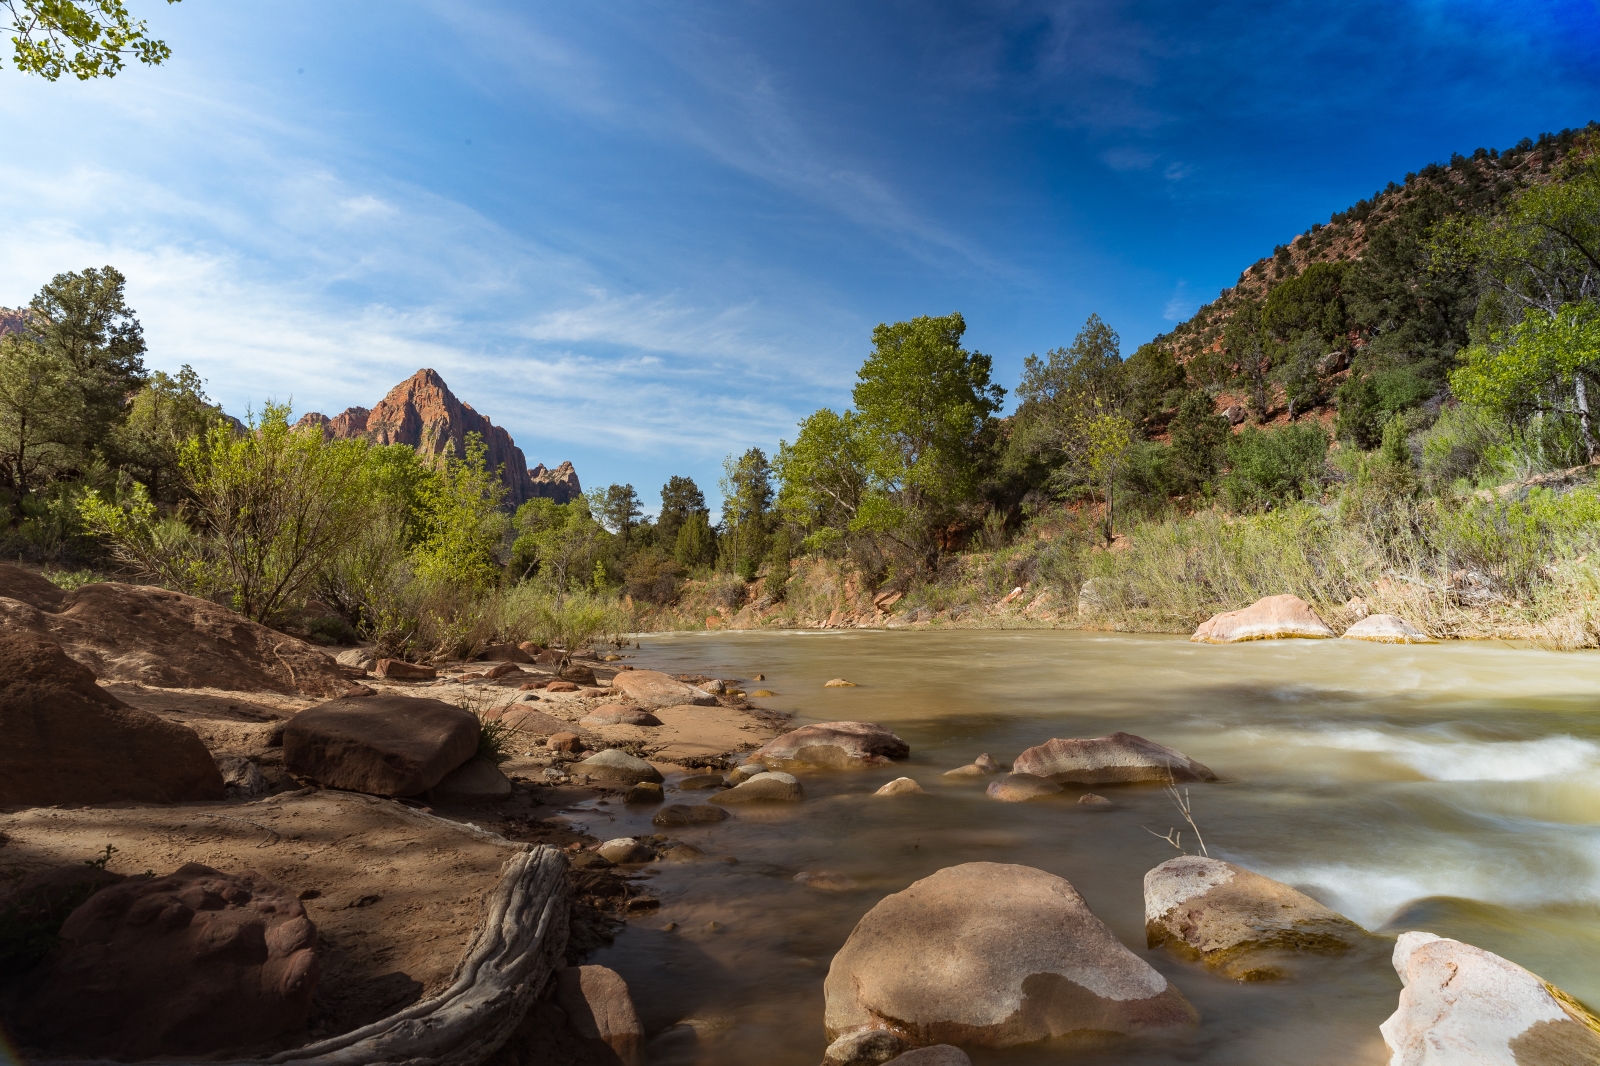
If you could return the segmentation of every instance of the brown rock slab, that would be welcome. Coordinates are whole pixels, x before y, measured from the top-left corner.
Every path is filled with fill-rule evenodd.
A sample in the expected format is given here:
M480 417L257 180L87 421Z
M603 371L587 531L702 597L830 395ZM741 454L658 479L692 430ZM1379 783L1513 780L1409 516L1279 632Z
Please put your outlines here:
M1093 785L1138 782L1192 782L1217 780L1216 775L1208 768L1176 750L1138 736L1120 731L1104 737L1085 739L1054 739L1023 751L1013 764L1013 771L1048 778L1058 783Z
M284 766L292 773L330 787L387 796L408 796L423 793L441 782L444 777L476 754L481 725L472 713L436 700L398 696L382 696L353 700L335 700L301 711L285 727L283 740Z
M619 1062L624 1066L645 1066L644 1030L625 981L615 971L603 966L587 965L564 969L557 973L556 1001L567 1014L569 1027L596 1052L601 1052L600 1062Z
M651 820L654 825L662 827L674 827L715 824L730 817L730 813L716 806L704 805L673 804L662 807Z
M101 680L134 682L166 688L211 688L331 697L342 693L348 682L336 661L315 646L252 622L235 612L210 601L154 587L99 581L65 593L20 567L0 563L0 641L24 634L52 641Z
M1339 955L1370 939L1367 933L1352 921L1285 884L1225 861L1199 856L1181 856L1160 864L1145 875L1144 884L1147 939L1150 947L1164 946L1237 980L1271 980L1283 974L1272 962L1270 956L1281 951Z
M436 668L411 663L397 659L378 659L373 672L380 678L392 680L433 680L437 678Z
M772 769L801 768L858 769L878 767L909 756L909 745L891 731L871 723L852 721L840 721L805 726L775 738L756 751L750 758Z
M22 1010L28 1037L56 1052L136 1058L158 1055L195 1055L257 1042L300 1027L308 1015L319 972L316 929L295 896L253 871L228 874L191 862L162 878L137 877L100 890L69 916L61 931L62 945L36 977L37 989Z
M483 660L520 664L533 662L533 657L519 645L506 644L490 645L477 657Z
M567 752L579 752L585 750L585 746L581 737L575 733L566 731L553 734L547 739L547 747L552 750Z
M987 796L1005 802L1023 802L1061 793L1064 789L1047 778L1024 773L1014 772L991 782L986 790Z
M696 687L677 680L662 672L645 670L618 672L612 683L612 688L621 696L633 703L648 708L660 708L689 705L711 706L716 704L715 696Z
M514 675L520 675L522 672L515 662L509 661L501 661L483 673L484 678L492 680Z
M7 632L0 636L0 806L94 805L125 802L168 803L195 800L223 799L225 783L209 751L194 730L129 707L99 687L92 673L53 642L25 633Z
M545 687L546 691L554 693L567 692L578 692L578 685L570 681L560 680L556 680L548 683Z
M1296 638L1322 639L1335 637L1334 633L1305 601L1295 595L1278 595L1261 599L1241 610L1219 613L1202 624L1190 638L1194 642L1221 644L1257 640Z
M943 869L880 901L862 918L832 962L825 983L825 1025L829 1039L866 1029L895 1028L910 1044L1009 1047L1080 1034L1135 1033L1192 1025L1199 1017L1179 991L1123 945L1091 911L1068 881L1040 870L1008 864L970 863Z
M623 725L643 727L661 726L662 722L657 716L640 707L615 704L606 704L595 708L590 714L581 719L580 723L590 728L598 728L604 726Z
M596 678L592 668L584 664L574 662L559 671L559 675L564 681L572 683L577 686L596 686Z

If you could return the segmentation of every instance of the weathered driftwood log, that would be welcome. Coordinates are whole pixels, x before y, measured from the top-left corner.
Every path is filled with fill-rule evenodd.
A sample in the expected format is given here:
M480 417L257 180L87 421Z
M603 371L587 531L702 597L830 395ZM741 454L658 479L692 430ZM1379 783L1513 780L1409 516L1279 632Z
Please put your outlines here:
M379 1021L341 1035L261 1059L233 1059L215 1066L366 1066L373 1063L400 1066L480 1066L510 1037L562 961L566 946L569 905L568 861L557 849L534 845L508 859L497 887L484 902L480 919L446 989ZM52 1061L51 1066L112 1066L105 1061Z

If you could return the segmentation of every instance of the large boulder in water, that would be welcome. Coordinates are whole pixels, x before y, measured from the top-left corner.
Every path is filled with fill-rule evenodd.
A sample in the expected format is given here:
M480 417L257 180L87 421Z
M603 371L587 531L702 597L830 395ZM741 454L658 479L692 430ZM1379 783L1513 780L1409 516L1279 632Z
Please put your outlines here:
M1218 778L1209 768L1174 749L1132 734L1120 731L1100 738L1078 739L1055 738L1021 752L1013 764L1013 773L1046 778L1058 783L1093 785L1138 782L1180 782L1213 781Z
M1320 618L1311 606L1297 596L1287 594L1262 598L1245 609L1217 614L1202 624L1190 638L1195 642L1221 644L1257 640L1292 638L1331 638L1336 635Z
M137 877L99 890L72 913L60 929L61 944L30 982L37 989L20 1010L25 1035L53 1051L130 1059L161 1055L200 1055L269 1039L305 1024L318 975L315 928L294 896L256 873L226 874L192 862L163 878Z
M286 725L283 736L284 765L290 772L326 786L384 796L412 796L429 790L477 753L481 725L469 711L436 700L398 696L375 696L331 701L300 712Z
M24 632L56 642L68 656L88 667L98 678L177 688L201 687L337 697L350 687L336 661L308 643L270 629L210 601L158 588L111 582L91 583L66 594L19 567L0 563L0 632L6 639Z
M1238 980L1262 980L1282 976L1270 958L1281 951L1339 954L1369 939L1368 934L1352 921L1287 885L1225 861L1199 856L1181 856L1160 864L1145 875L1144 886L1147 939L1150 947L1165 945L1188 958L1200 959L1209 967Z
M658 708L689 705L716 706L716 697L710 693L691 685L677 680L662 672L645 670L628 670L619 672L613 680L612 688L629 702L648 708ZM593 683L592 672L588 683Z
M7 633L0 641L0 806L100 805L118 802L170 802L223 799L225 783L208 749L193 730L125 705L96 684L94 675L54 643L25 633Z
M832 962L825 984L825 1024L830 1041L850 1032L878 1028L894 1029L916 1047L946 1043L967 1046L1009 1047L1077 1034L1130 1033L1191 1025L1198 1019L1194 1008L1165 978L1121 944L1065 879L1030 867L990 863L970 863L943 869L882 900L862 918Z
M1374 614L1361 619L1349 627L1343 635L1343 639L1395 644L1412 644L1437 643L1427 633L1398 616L1390 614Z
M1400 934L1392 958L1403 985L1396 1011L1379 1028L1392 1054L1389 1066L1473 1066L1495 1064L1510 1066L1574 1066L1600 1063L1600 1021L1567 994L1514 963L1476 947L1421 931Z
M773 769L783 770L800 768L855 769L879 767L909 756L909 745L891 731L871 723L852 721L840 721L805 726L773 739L751 755L750 759Z

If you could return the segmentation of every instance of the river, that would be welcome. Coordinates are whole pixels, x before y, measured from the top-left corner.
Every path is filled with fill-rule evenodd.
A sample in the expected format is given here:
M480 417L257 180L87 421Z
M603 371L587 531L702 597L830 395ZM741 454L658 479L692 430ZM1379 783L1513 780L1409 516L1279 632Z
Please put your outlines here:
M1121 729L1173 746L1213 768L1221 782L1190 787L1191 806L1210 853L1297 886L1377 933L1421 928L1499 952L1593 1005L1600 1001L1600 655L1548 652L1483 642L1406 647L1301 640L1200 647L1177 637L1029 631L829 632L644 636L635 665L749 680L761 672L776 697L759 701L809 722L852 719L883 723L911 744L911 759L891 770L803 775L805 802L737 812L736 821L673 833L708 852L707 862L650 866L661 910L638 918L595 959L625 976L653 1041L651 1063L816 1065L824 1048L822 983L831 957L875 901L944 866L977 860L1031 865L1068 878L1113 933L1182 990L1203 1016L1192 1033L1073 1049L1069 1061L1086 1064L1383 1064L1388 1058L1376 1027L1393 1011L1400 986L1383 949L1337 958L1305 958L1283 982L1237 984L1144 945L1142 875L1178 851L1155 834L1183 826L1170 798L1156 787L1098 787L1116 806L1099 814L1074 803L1082 788L1023 805L990 801L979 784L942 785L939 775L987 751L1003 763L1050 737L1093 737ZM571 817L602 838L652 833L650 811L591 805ZM1060 1049L970 1050L977 1064L1062 1062ZM823 871L850 879L857 888L827 893L796 882L796 873ZM916 778L931 795L889 798L870 793L899 775ZM832 676L857 681L859 688L823 689Z

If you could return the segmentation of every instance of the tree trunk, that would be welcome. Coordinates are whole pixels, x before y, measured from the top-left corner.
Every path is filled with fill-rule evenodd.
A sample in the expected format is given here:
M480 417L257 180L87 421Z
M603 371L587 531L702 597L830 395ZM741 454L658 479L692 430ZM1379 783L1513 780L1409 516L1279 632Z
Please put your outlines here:
M1582 437L1586 451L1587 460L1591 463L1595 462L1600 449L1597 445L1592 432L1585 379L1580 371L1575 376L1575 396Z

